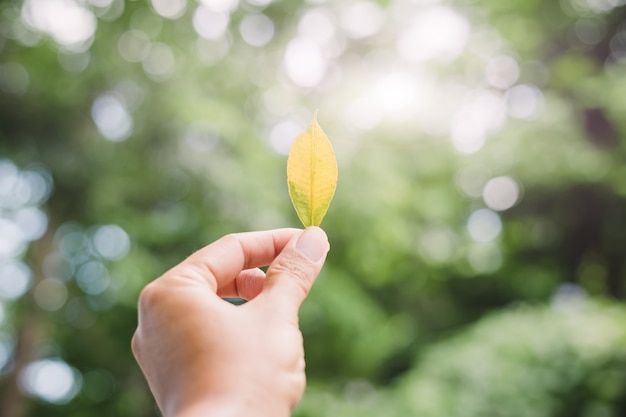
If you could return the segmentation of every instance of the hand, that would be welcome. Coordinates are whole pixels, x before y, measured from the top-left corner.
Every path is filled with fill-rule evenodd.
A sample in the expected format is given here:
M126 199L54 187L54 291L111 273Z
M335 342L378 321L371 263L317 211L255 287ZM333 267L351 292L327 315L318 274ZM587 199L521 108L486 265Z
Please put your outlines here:
M132 341L133 352L165 417L234 416L280 417L288 416L299 401L305 389L304 354L301 333L298 326L298 310L322 267L329 248L327 237L320 228L310 227L302 231L295 228L227 235L195 253L144 288L139 299L139 324ZM240 306L230 304L219 297L240 297L252 301ZM257 267L269 265L266 274Z

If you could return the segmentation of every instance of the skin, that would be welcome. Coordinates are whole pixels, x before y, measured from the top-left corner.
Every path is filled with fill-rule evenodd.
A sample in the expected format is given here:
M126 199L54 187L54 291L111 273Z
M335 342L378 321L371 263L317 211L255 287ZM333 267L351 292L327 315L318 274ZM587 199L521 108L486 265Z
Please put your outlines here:
M298 326L298 311L323 266L329 247L326 235L319 227L309 227L304 231L297 229L283 229L227 235L195 253L144 288L139 297L139 323L132 341L132 349L164 417L186 417L207 416L236 417L240 416L275 417L288 416L302 397L306 383L302 335ZM234 306L220 297L239 297L252 301L240 306ZM269 265L266 275L259 267Z

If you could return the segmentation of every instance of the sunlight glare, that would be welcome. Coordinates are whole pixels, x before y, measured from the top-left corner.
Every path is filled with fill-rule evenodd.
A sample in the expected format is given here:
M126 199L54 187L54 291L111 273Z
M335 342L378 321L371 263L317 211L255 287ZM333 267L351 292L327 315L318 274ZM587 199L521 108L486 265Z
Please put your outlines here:
M351 4L341 10L340 17L340 23L342 28L348 36L354 39L360 39L372 36L379 32L384 23L384 15L380 6L374 2L370 1L360 1Z
M286 73L293 83L301 87L308 88L315 87L323 80L327 70L328 64L318 44L311 40L303 37L296 37L289 42L285 51L284 60L284 66Z
M403 120L411 116L415 112L418 102L420 91L418 84L414 76L405 72L395 71L387 74L383 75L373 87L371 99L379 108L384 114L399 120Z
M457 113L453 119L451 127L451 132L452 142L455 148L461 153L470 154L474 153L481 149L485 143L489 132L494 131L500 128L504 122L506 117L506 104L500 95L494 92L486 90L476 92Z
M442 6L436 6L418 14L414 20L413 24L400 33L397 43L398 54L405 60L423 62L435 59L450 62L457 58L463 50L469 39L470 31L470 25L466 18L450 8Z
M59 44L71 50L80 51L84 49L84 45L92 39L95 33L97 25L97 21L93 13L79 2L75 0L25 0L22 5L21 16L25 24L34 29L49 35Z
M350 103L345 111L344 116L349 124L354 128L365 131L373 129L381 123L382 119L382 115L380 111L376 106L376 104L367 96L363 96Z

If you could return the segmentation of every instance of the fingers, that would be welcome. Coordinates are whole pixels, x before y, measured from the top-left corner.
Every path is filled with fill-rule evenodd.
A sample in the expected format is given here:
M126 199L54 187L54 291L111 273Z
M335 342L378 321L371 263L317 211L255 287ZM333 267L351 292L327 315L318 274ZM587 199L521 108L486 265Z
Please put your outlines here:
M242 271L270 264L293 237L302 231L298 229L276 229L267 231L232 234L225 236L220 239L196 252L184 261L166 273L163 278L181 281L190 281L196 284L208 284L214 293L223 288L232 288L233 282Z
M286 314L296 317L299 307L308 294L323 265L329 248L329 244L325 232L318 227L309 227L298 236L294 237L284 248L277 257L270 265L267 271L263 292L258 298L267 301L282 314Z
M262 291L266 274L260 269L254 267L253 269L243 270L237 277L237 278L222 288L218 289L217 296L224 297L241 298L247 300L251 300L257 296Z

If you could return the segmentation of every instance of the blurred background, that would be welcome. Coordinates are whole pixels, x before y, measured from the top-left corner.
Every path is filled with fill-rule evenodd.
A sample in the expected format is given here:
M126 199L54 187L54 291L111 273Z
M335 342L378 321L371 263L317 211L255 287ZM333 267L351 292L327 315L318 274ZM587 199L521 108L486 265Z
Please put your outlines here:
M339 187L323 224L333 246L324 270L300 313L307 359L308 389L294 416L547 417L616 417L626 415L626 149L626 0L304 0L3 0L0 4L0 411L3 417L158 416L158 411L129 350L140 288L195 250L229 232L300 226L287 194L286 157L292 142L319 108L319 120L334 145L339 165Z

